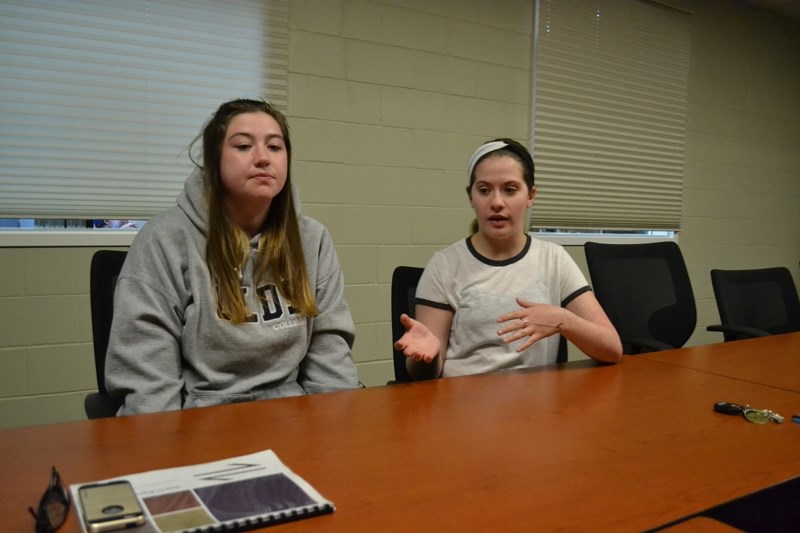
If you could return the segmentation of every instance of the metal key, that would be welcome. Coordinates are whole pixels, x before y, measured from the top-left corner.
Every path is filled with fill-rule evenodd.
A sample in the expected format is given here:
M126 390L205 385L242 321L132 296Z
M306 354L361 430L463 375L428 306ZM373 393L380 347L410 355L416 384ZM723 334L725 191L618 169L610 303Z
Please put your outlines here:
M778 424L783 423L784 419L784 417L773 411L769 410L764 410L770 420Z

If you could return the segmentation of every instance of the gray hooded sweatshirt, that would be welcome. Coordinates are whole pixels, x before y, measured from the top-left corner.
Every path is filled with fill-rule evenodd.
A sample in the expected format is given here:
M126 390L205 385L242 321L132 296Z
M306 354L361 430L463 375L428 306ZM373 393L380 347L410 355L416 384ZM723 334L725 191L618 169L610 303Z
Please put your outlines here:
M295 194L302 244L311 291L315 296L320 315L309 319L295 313L271 273L256 287L252 272L259 236L251 240L251 252L243 273L242 288L252 313L251 322L237 325L218 317L213 286L205 258L207 227L207 210L200 171L195 171L187 180L175 206L147 223L135 237L118 280L105 373L108 393L123 404L118 415L163 411L355 388L359 385L351 353L355 328L343 294L344 280L331 238L322 224L299 213L299 195Z

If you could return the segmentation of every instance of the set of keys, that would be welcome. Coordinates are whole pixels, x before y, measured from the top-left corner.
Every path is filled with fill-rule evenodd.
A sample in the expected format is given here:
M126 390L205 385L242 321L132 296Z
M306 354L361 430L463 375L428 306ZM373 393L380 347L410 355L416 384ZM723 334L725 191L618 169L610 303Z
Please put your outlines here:
M734 415L740 415L752 423L761 424L766 424L771 421L777 423L781 423L785 420L782 416L770 410L753 408L748 405L743 405L727 402L718 402L714 404L714 411L725 414Z

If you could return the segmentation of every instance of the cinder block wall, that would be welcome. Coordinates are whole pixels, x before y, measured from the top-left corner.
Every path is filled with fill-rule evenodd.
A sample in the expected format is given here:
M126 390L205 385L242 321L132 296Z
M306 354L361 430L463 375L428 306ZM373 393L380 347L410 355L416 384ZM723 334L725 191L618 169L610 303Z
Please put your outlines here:
M791 269L796 283L800 287L800 87L800 21L783 18L770 11L752 7L743 2L704 1L699 2L683 1L684 6L692 12L692 44L682 227L680 245L686 259L698 306L698 328L689 343L698 344L721 341L721 334L705 332L705 325L719 321L709 275L711 268L740 269L785 266Z
M0 248L0 428L41 424L85 418L83 407L83 395L96 388L92 351L90 310L88 295L88 271L92 248Z
M388 2L305 0L291 2L288 112L296 154L293 172L299 184L305 212L325 223L337 245L347 281L347 298L357 325L355 355L363 383L377 386L392 378L389 315L389 285L394 267L401 264L424 266L432 252L466 235L472 217L465 192L467 159L481 141L507 135L528 143L531 119L532 3L526 0L496 3L476 1Z
M300 188L304 211L324 223L334 237L346 277L346 295L358 327L355 354L361 380L372 387L391 379L389 308L389 282L395 265L424 265L434 251L465 236L472 214L464 194L466 160L480 142L500 135L530 141L532 0L291 0L288 116L296 149L293 175ZM698 329L689 344L721 342L721 335L704 332L705 325L718 321L707 271L711 269L788 265L800 285L800 65L800 23L741 3L679 0L691 12L692 42L684 211L680 243L690 271L699 309ZM88 292L88 265L94 248L0 248L0 428L83 419L82 397L94 387ZM580 265L585 265L581 247L567 248Z

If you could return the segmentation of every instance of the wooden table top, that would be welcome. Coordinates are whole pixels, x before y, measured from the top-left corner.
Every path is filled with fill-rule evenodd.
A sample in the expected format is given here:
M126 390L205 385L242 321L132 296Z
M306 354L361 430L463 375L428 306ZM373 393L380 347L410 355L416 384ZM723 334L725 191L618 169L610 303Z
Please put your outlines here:
M800 474L800 425L792 423L757 425L738 417L712 412L714 402L740 400L788 415L800 411L800 392L634 356L626 356L619 365L601 366L586 360L559 366L207 408L0 431L0 468L6 480L0 487L3 530L33 531L33 520L26 507L37 504L47 484L50 466L56 465L66 483L86 482L156 469L207 462L269 449L337 506L335 513L268 528L275 531L306 528L324 531L481 530L596 530L638 531L656 527ZM786 341L773 338L750 343L728 343L712 350L730 355L768 351ZM80 531L74 507L62 531Z
M793 391L800 392L800 332L773 336L763 339L753 339L724 343L705 345L676 350L643 354L639 356L649 359L725 376Z

